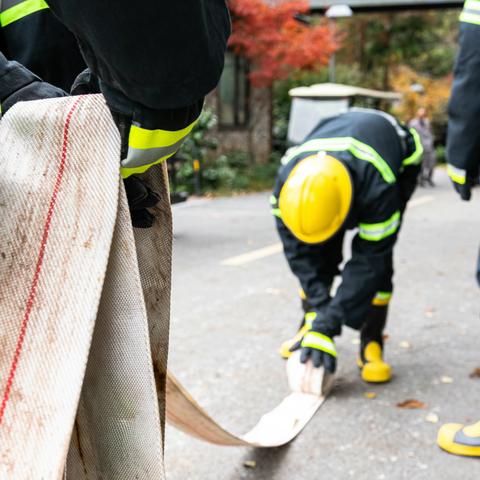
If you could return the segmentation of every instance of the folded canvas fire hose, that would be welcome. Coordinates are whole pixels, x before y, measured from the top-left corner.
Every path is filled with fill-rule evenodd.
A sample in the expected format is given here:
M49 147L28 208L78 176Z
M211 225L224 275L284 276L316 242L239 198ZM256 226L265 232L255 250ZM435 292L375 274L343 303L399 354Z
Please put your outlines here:
M164 419L193 436L219 445L276 446L292 441L319 408L332 382L317 369L300 364L296 355L288 364L287 371L292 393L245 436L235 436L219 426L167 371L171 270L171 216L165 167L150 169L149 181L162 198L155 210L155 227L147 230L132 229L124 189L119 177L119 136L102 96L84 96L17 104L0 122L0 480L47 480L63 478L77 480L157 480L165 478L163 461Z

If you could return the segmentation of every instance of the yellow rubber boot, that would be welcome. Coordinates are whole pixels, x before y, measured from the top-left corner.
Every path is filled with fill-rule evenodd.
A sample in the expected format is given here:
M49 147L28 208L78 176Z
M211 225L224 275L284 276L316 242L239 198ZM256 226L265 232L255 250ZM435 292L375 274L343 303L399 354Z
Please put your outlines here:
M388 382L391 378L392 374L390 365L383 361L382 348L378 342L370 341L366 346L363 352L363 356L364 360L359 359L359 366L361 369L361 377L365 382L374 383L381 383Z
M448 452L455 455L476 457L480 457L480 422L469 426L465 426L461 424L446 424L441 427L438 433L437 440L439 447Z
M311 327L305 324L297 332L294 337L282 343L279 352L282 358L287 359L291 356L292 352L290 350L295 344L300 342Z

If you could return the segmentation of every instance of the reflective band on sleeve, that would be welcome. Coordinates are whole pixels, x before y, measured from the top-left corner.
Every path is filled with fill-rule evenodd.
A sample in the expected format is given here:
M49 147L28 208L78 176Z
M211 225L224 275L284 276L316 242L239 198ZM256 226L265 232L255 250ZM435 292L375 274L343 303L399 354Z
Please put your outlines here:
M179 142L189 134L197 122L196 120L183 129L176 131L160 130L162 129L154 130L146 129L136 125L131 126L129 138L129 147L136 149L148 149L169 147Z
M458 184L463 185L466 183L466 170L463 170L456 167L450 164L447 164L447 171L449 176L452 180L454 182Z
M279 208L272 208L271 211L271 213L275 216L279 218L283 218L281 216L281 212Z
M464 5L464 10L473 10L480 11L480 0L467 0Z
M6 0L2 5L1 1L2 9L0 13L0 26L4 27L38 11L49 8L47 4L44 0L38 0L10 1Z
M335 345L332 339L320 333L311 331L304 336L301 346L307 348L314 348L320 350L329 354L333 356L333 357L337 357L337 353Z
M392 292L377 292L372 302L373 306L384 306L388 305L390 301L392 296Z
M133 174L139 174L144 172L154 165L163 162L175 154L179 149L187 136L193 129L197 121L196 120L183 129L177 131L157 130L149 130L136 125L132 125L129 136L129 145L127 157L121 161L121 173L123 178L126 178Z
M372 224L359 223L359 235L362 239L370 241L379 241L395 233L398 229L400 224L401 216L400 211L396 211L389 219L383 222Z
M470 23L476 25L480 25L480 0L467 0L464 5L464 8L460 16L460 22Z
M385 160L371 147L363 143L352 137L339 137L341 138L320 139L310 140L294 150L290 155L286 156L282 163L286 164L298 155L303 153L323 151L329 152L342 151L348 151L357 158L371 163L379 172L387 183L392 184L396 182L396 178L391 168Z
M460 17L460 21L466 23L468 23L476 25L480 25L480 11L479 13L475 13L467 11L464 10L461 14Z
M314 320L317 318L317 313L315 312L307 312L305 315L304 319L306 324L311 328Z
M277 205L277 198L273 195L271 195L270 198L270 204L273 205Z
M413 154L407 158L402 162L404 166L413 165L418 165L421 161L422 156L424 152L420 137L417 131L413 127L409 130L413 137L415 144L415 150Z

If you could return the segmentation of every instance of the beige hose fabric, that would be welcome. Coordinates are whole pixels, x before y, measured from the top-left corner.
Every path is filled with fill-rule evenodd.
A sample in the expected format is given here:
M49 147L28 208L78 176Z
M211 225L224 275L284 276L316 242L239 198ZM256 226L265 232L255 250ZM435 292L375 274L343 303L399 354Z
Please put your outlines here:
M279 446L295 438L321 405L332 382L319 371L300 364L295 356L287 368L292 393L275 409L263 417L254 429L244 436L231 435L206 414L167 370L171 267L171 216L165 166L152 168L147 177L163 199L155 209L157 220L153 229L132 231L125 193L119 177L119 136L102 96L84 96L17 104L0 122L0 480L47 480L64 478L75 480L160 480L165 478L163 460L164 418L191 435L221 445Z

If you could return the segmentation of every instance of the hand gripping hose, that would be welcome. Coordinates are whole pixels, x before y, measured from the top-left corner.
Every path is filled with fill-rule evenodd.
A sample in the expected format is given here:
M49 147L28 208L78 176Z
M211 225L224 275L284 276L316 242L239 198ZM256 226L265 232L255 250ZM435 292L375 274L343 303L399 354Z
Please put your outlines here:
M302 366L295 355L287 365L291 394L244 436L236 436L220 427L167 371L171 262L171 216L165 166L150 170L148 181L160 192L161 201L155 210L157 220L153 229L133 231L118 166L119 136L101 95L19 103L0 120L0 480L48 480L65 478L76 480L160 480L165 478L163 456L165 419L190 434L216 444L268 447L286 444L298 434L321 405L332 381L310 365Z

